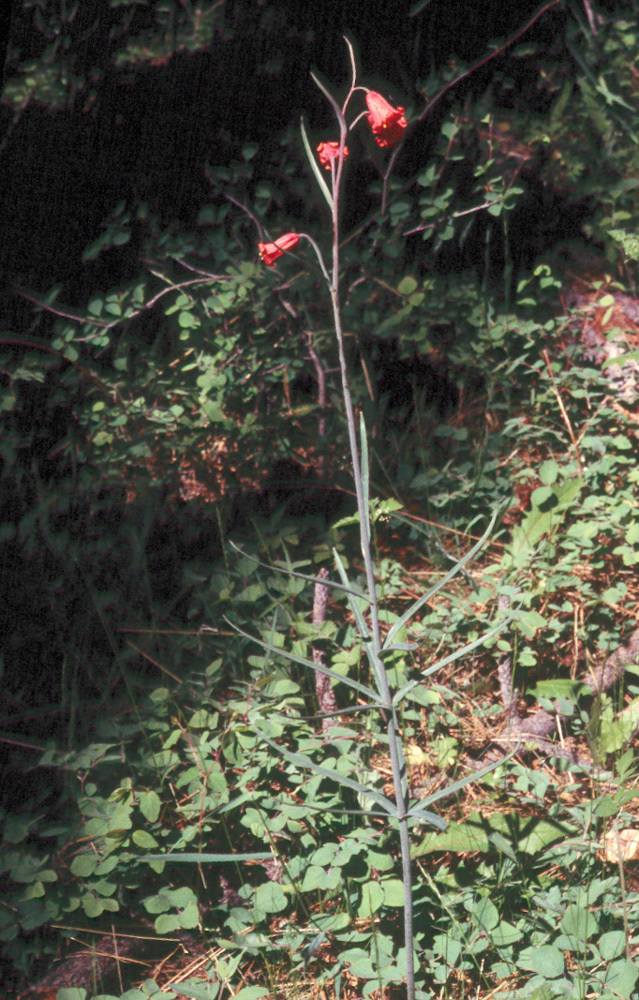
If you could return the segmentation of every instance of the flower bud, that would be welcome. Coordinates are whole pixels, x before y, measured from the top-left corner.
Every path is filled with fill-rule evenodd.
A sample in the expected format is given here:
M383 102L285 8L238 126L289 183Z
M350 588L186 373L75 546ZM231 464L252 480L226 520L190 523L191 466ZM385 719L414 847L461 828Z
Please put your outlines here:
M298 243L300 238L298 234L294 233L287 233L282 236L273 242L267 243L258 243L258 249L261 257L265 265L269 266L273 266L276 260L286 252L291 249Z
M318 143L317 150L320 162L327 170L331 170L331 163L339 158L340 142L332 141ZM344 145L343 159L347 158L349 154L348 148Z

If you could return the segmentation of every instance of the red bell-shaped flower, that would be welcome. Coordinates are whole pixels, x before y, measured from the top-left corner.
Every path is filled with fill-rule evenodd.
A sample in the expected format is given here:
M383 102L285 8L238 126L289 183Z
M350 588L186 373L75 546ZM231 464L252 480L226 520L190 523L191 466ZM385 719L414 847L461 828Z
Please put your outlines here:
M368 91L366 95L366 101L369 111L367 118L372 130L375 140L380 147L384 148L392 146L400 140L407 125L403 107L395 108L386 101L384 97L375 91Z
M327 170L331 170L331 162L335 161L339 158L340 143L335 141L319 142L317 149L320 162ZM343 158L346 159L349 154L348 148L344 146Z
M291 249L298 243L300 238L298 234L294 233L287 233L282 236L273 242L267 243L258 243L258 249L261 257L266 266L273 266L276 260L286 252Z

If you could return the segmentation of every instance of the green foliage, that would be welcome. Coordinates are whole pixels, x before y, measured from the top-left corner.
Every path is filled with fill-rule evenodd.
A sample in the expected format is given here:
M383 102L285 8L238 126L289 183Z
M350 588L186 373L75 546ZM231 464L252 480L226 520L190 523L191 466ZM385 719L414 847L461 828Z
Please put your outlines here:
M160 221L144 206L120 203L84 255L89 262L143 234L140 273L119 287L93 290L76 316L52 289L41 309L56 309L48 341L13 332L2 339L3 488L1 540L27 580L52 580L42 603L54 617L49 652L58 656L61 689L44 700L72 716L66 743L42 751L37 771L62 778L56 810L40 791L2 808L0 937L6 954L25 974L46 945L46 928L78 921L105 929L115 914L151 922L159 937L194 929L225 950L215 967L215 984L235 992L247 957L301 982L310 965L319 983L355 974L365 995L397 981L407 967L401 943L402 875L397 845L376 814L394 811L377 759L387 749L377 710L380 663L372 656L350 514L328 530L317 519L291 524L281 509L253 517L255 532L239 552L223 544L219 560L195 537L188 556L167 547L177 575L163 598L153 592L151 555L158 519L192 532L194 515L177 510L188 469L224 522L223 500L259 484L275 458L297 458L342 480L346 442L334 349L314 258L297 248L279 275L257 263L257 231L236 206L243 203L265 232L318 228L301 147L291 133L269 152L246 145L223 167L209 169L216 188L190 232ZM627 705L613 692L593 693L568 675L567 663L604 660L621 642L638 558L636 424L615 405L606 376L563 340L556 307L564 276L556 260L515 262L512 235L532 182L521 166L542 159L541 180L591 201L585 232L633 277L636 260L636 30L623 18L606 17L597 36L586 33L574 6L567 34L572 69L546 51L530 95L493 106L512 87L500 69L489 93L450 108L418 173L387 184L385 205L359 220L344 252L346 341L356 366L353 394L373 428L371 478L380 497L366 506L374 544L380 545L381 619L390 632L382 664L399 695L394 702L404 735L427 743L447 792L448 830L432 833L419 801L411 803L413 855L418 865L415 947L421 996L516 983L509 996L635 998L637 970L626 949L639 904L600 852L609 820L634 825L632 744L637 729L639 690L630 667ZM559 709L591 747L601 771L589 788L571 764L560 777L513 759L479 780L484 809L463 810L460 655L479 675L490 673L497 655L511 657L515 683L536 708ZM390 342L404 361L417 353L443 357L461 396L453 409L438 415L417 385L395 424L376 390L374 365ZM344 715L326 736L317 732L310 668L315 642L321 642ZM321 630L311 625L307 582L326 563L334 546L344 574ZM508 518L481 564L464 563L465 583L448 571L486 526L489 511L505 504ZM7 85L5 100L62 100L44 66ZM411 582L413 621L401 602L408 582L399 548L404 545L444 586ZM165 50L132 33L120 59L162 58ZM121 638L131 621L152 631L140 654ZM494 727L497 707L481 696L472 697L477 717ZM494 610L499 595L518 607L506 632ZM474 372L483 397L467 420L468 372ZM424 530L400 515L398 495L430 521ZM480 231L484 253L474 270L464 253ZM327 377L327 406L319 404L318 363ZM327 942L335 964L322 966L316 951ZM515 59L539 61L539 50L520 47ZM425 678L445 664L452 672L426 687ZM239 990L243 1000L266 994L256 985ZM127 689L128 714L111 693ZM84 712L89 682L98 708ZM39 590L17 581L18 596ZM225 635L224 615L238 628Z
M97 923L122 910L151 919L159 935L202 926L213 940L236 941L237 960L250 956L287 965L299 977L310 961L309 943L321 934L337 949L337 965L315 973L320 980L347 970L363 979L365 993L401 974L402 955L397 946L401 875L393 843L375 824L373 794L383 794L371 757L374 717L366 713L334 727L328 745L306 718L313 703L307 677L287 655L289 634L297 660L308 660L313 637L303 583L231 551L207 573L204 560L194 560L189 572L201 581L192 601L214 622L232 605L234 620L258 627L265 646L260 650L246 640L207 636L208 662L197 649L202 639L185 640L181 657L197 665L187 682L154 687L137 704L139 722L102 721L97 742L76 755L48 751L40 763L63 769L68 776L65 822L43 825L37 806L5 819L1 860L12 917L2 929L6 950L20 959L23 933L80 915ZM446 833L417 832L415 854L423 868L416 890L418 984L425 992L480 973L486 985L517 974L531 992L546 985L553 995L580 996L583 984L631 998L637 971L627 960L618 882L596 859L597 842L611 815L624 821L626 772L618 776L618 791L566 809L548 777L514 762L501 768L492 793L496 804L509 786L544 808L530 820L507 810L454 821ZM556 364L552 379L540 363L529 366L536 424L515 417L499 433L510 454L521 438L543 458L535 467L536 484L517 530L483 583L498 579L501 591L519 593L525 609L498 643L528 674L550 649L569 641L574 622L568 598L577 586L597 619L586 619L586 639L615 647L617 595L579 577L579 566L614 557L622 567L634 552L632 482L626 477L630 450L616 426L620 414L603 403L608 392L602 375L593 369ZM477 637L477 610L487 592L466 598L449 582L444 592L450 596L409 628L409 638L446 649ZM352 626L331 622L322 634L332 642L329 662L334 674L368 685ZM634 729L604 698L598 723L601 754L609 755L625 744ZM571 441L558 413L554 385L569 400L575 427L598 402L597 421L579 441L583 476L578 478ZM454 692L441 688L430 692L429 709L432 738L446 737L457 723ZM272 533L270 560L284 544L288 555L280 564L313 573L309 558L299 558L299 535L281 527ZM578 724L584 692L558 679L531 686L534 698L573 701ZM207 854L261 855L266 844L274 867L207 861ZM410 650L392 661L397 686L410 682L414 667ZM420 701L404 708L403 725L416 731ZM211 891L221 872L233 891L233 899ZM520 470L512 459L512 477L530 478L529 461L522 454ZM260 733L285 744L288 754L279 757ZM328 773L310 770L301 762L311 754ZM639 904L631 892L624 901L631 921ZM276 620L285 621L288 635L276 640ZM344 785L351 777L370 794ZM188 859L200 858L203 880ZM163 861L139 861L162 850ZM560 865L564 886L551 874ZM601 548L593 542L603 534L609 541ZM372 913L381 921L361 927Z
M106 62L118 68L138 64L163 65L178 52L194 52L205 49L225 23L219 5L212 0L207 0L195 10L171 3L156 4L141 0L118 0L110 6L109 29L106 33L100 18L88 23L81 17L76 17L79 8L73 3L51 3L46 0L25 0L15 10L25 36L30 35L31 45L22 44L10 52L9 70L2 94L3 102L20 111L30 102L42 103L54 109L70 105L74 99L81 98L87 112L101 95ZM86 52L88 40L100 43L106 50L96 67L87 64ZM19 32L15 32L12 42L21 41Z

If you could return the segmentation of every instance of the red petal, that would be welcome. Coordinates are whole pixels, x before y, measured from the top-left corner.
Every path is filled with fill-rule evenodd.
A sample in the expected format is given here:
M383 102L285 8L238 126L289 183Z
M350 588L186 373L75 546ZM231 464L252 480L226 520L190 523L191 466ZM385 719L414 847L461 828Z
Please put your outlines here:
M376 142L382 147L390 147L400 140L407 125L404 115L404 107L395 108L386 101L381 94L370 90L366 96L366 101L369 112L367 116L370 125Z
M258 249L261 257L266 266L272 266L277 259L285 252L291 249L298 243L300 238L298 234L294 233L287 233L273 242L269 243L258 243Z
M317 150L320 162L327 170L331 170L331 162L339 157L340 143L335 141L327 141L319 143ZM344 146L344 160L349 154L348 148Z

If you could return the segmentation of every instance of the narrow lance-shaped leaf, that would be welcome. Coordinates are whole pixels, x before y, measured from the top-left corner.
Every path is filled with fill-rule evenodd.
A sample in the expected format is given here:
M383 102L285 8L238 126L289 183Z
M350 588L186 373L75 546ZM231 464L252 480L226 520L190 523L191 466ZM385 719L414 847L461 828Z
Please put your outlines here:
M424 678L434 673L450 663L471 652L499 633L516 615L511 614L492 628L488 632L440 660L420 672L420 677L408 682L397 691L393 698L393 705L397 705L401 702L408 692L420 684Z
M365 424L363 414L360 412L360 443L361 459L360 463L361 471L361 480L365 523L363 527L363 533L368 542L370 542L371 533L370 528L369 494L369 463L368 448Z
M357 782L342 775L336 771L321 767L304 755L292 752L282 747L267 737L257 729L257 734L275 750L285 758L299 766L313 771L354 791L373 799L388 815L396 817L398 813L397 806L389 799L377 790L369 788Z
M347 128L345 120L343 115L341 109L332 95L315 74L311 71L310 76L316 85L327 99L333 108L341 128L346 132Z
M253 801L254 797L254 793L250 790L239 795L234 799L211 811L213 814L218 815L228 812L239 807L248 801Z
M147 861L174 863L223 863L262 860L267 860L273 857L272 852L256 852L239 854L178 852L161 854L144 855L134 860L141 862L149 862Z
M414 651L419 648L418 644L411 642L399 642L384 648L379 655L382 660L396 652Z
M344 588L347 594L352 612L355 618L358 630L361 637L365 643L372 641L369 629L355 598L356 595L351 586L343 563L335 547L333 553L340 576L344 584ZM369 602L369 598L362 594L361 598Z
M441 831L448 829L448 823L436 814L425 809L421 806L417 807L409 807L406 814L403 818L408 821L415 819L419 819L420 821L427 822Z
M409 794L408 777L404 752L403 743L394 706L390 711L392 712L398 763L401 782L401 788L404 802L407 802Z
M358 630L363 641L363 645L375 679L378 693L375 699L379 704L384 704L387 709L391 705L386 705L381 696L384 689L379 672L385 669L375 650L373 641L364 617L350 588L347 574L337 550L333 549L338 571L344 583L349 586L347 593L352 612L355 618Z
M372 689L351 679L347 676L339 674L321 665L305 659L287 651L265 642L246 632L226 617L224 619L234 631L272 653L315 671L322 673L352 688L381 706L382 703L377 693Z
M301 133L304 146L307 157L313 171L320 186L321 191L325 198L331 211L333 210L333 199L316 159L311 148L306 132L303 118L301 118Z
M513 751L506 755L478 770L473 772L456 782L438 790L423 799L418 800L418 804L410 807L407 812L407 818L420 818L424 816L431 824L433 813L423 813L422 810L427 806L448 796L452 795L470 783L478 780L495 769L502 764L507 762L520 748L522 744L520 742ZM443 824L442 829L446 829L448 824L440 820Z
M230 540L229 544L234 549L243 557L248 559L257 565L268 570L307 581L314 584L318 583L335 590L350 593L364 600L368 600L367 595L360 591L350 586L345 586L334 581L300 573L286 567L265 563L243 550L234 542Z
M463 567L469 562L480 549L492 531L499 512L495 512L486 530L480 539L466 555L456 563L454 567L409 608L391 628L385 640L384 647L390 645L401 629L426 602L460 572Z
M420 13L424 9L433 1L431 0L419 0L409 9L409 17L413 17Z
M383 708L382 703L378 702L373 704L354 705L341 708L334 711L317 713L309 716L301 715L297 715L293 717L275 712L269 713L269 718L273 718L285 724L290 724L295 723L299 720L308 721L318 721L329 718L373 710L378 712ZM341 679L341 675L336 675Z

